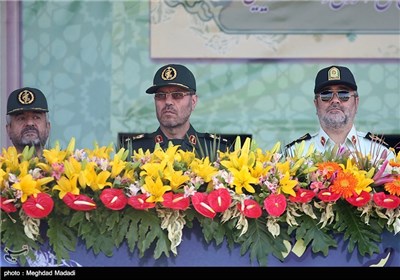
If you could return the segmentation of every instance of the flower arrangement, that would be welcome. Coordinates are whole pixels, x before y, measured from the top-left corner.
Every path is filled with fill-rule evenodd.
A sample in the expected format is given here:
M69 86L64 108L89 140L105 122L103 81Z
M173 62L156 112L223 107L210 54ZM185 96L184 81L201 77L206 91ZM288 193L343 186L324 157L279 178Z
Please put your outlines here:
M280 151L279 141L271 150L264 151L248 138L242 145L238 138L233 151L221 152L211 161L209 157L197 158L193 152L183 151L172 145L165 151L158 148L152 153L140 150L132 155L122 147L116 153L112 146L89 149L75 149L75 139L71 139L67 149L61 149L57 143L54 148L44 150L41 158L34 156L34 150L28 147L19 155L14 147L3 148L0 155L1 217L1 242L5 247L17 249L27 245L36 250L47 239L58 260L69 259L69 252L75 250L78 239L84 240L87 248L97 254L101 252L111 257L115 248L126 242L132 253L136 248L141 256L154 244L154 257L177 255L184 228L191 228L195 220L199 221L206 242L215 241L218 245L225 239L231 245L240 244L243 254L249 252L252 259L256 258L260 265L266 265L269 254L283 260L287 251L287 243L304 242L304 246L312 246L312 252L328 255L329 249L336 247L335 235L343 234L351 253L356 247L362 256L379 252L378 243L384 230L397 234L400 230L400 151L392 161L384 157L373 161L369 155L364 156L350 152L342 147L336 147L324 153L316 153L311 146L308 151L304 151L304 145L297 145L294 156L284 156ZM22 265L34 254L19 255L19 260Z

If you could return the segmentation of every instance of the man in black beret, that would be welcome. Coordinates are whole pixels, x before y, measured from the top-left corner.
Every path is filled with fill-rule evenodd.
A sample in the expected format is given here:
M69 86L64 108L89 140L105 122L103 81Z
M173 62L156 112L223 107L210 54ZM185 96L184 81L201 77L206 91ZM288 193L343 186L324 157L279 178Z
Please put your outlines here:
M378 159L386 153L389 158L393 158L394 154L383 140L369 132L367 133L356 130L354 123L355 117L358 109L359 99L358 88L353 74L347 67L332 65L319 71L315 79L314 96L314 103L319 121L320 125L319 131L314 134L307 134L285 146L288 155L293 155L295 146L297 142L305 141L305 153L312 143L317 152L323 152L329 148L336 146L343 146L352 152L356 151L365 156L369 155L374 159Z
M168 64L160 68L156 73L153 80L153 85L146 90L146 93L153 94L155 102L156 115L160 125L156 131L152 133L141 134L131 139L131 148L137 151L142 147L143 151L150 150L152 153L157 143L163 149L167 149L170 142L175 145L179 145L182 150L195 152L197 157L210 156L218 150L226 152L229 147L229 142L217 135L206 133L198 133L190 123L190 117L196 106L198 99L196 92L196 82L193 73L185 66L178 64Z
M46 98L40 89L25 87L13 91L8 97L7 106L6 127L7 133L18 152L21 153L26 146L35 146L37 156L41 156L43 148L45 147L51 128L48 116L48 106Z

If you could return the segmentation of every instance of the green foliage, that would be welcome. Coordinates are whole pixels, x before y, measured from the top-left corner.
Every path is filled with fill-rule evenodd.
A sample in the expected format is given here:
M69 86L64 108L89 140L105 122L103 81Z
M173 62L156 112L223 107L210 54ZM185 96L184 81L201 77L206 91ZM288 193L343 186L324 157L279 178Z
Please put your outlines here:
M371 255L374 253L379 253L379 248L377 243L381 242L380 236L383 230L378 224L376 220L371 219L367 225L360 217L359 212L356 212L356 208L348 204L339 201L339 202L335 204L336 219L334 227L338 232L344 232L344 240L349 240L348 249L349 253L353 252L354 248L357 246L359 253L363 256L367 255L365 254Z
M20 223L16 223L14 219L18 219L18 212L10 213L6 215L2 212L0 221L1 243L5 245L3 251L24 252L20 254L11 255L11 257L17 259L20 264L25 265L28 258L35 260L34 250L38 250L40 248L42 241L35 241L27 237L27 236L24 232L24 226Z
M170 244L166 232L161 229L161 221L153 211L140 211L132 209L126 209L125 213L121 221L123 223L129 223L128 229L125 236L131 252L136 248L138 249L140 257L143 257L146 250L156 241L153 256L157 260L163 253L169 258Z
M268 256L272 253L277 258L282 261L284 260L283 253L287 253L287 249L283 241L288 237L283 233L275 238L267 229L266 222L261 219L249 219L249 227L247 233L241 236L239 241L242 243L241 248L241 254L243 255L250 251L250 259L252 263L256 259L260 265L265 266L267 265Z
M296 228L290 228L290 231L293 230L295 231L295 240L303 240L307 247L310 243L313 252L315 253L322 252L324 256L327 256L330 248L337 248L337 243L330 233L329 234L328 228L321 228L321 225L314 219L306 215L304 215L297 218L296 219L299 224Z

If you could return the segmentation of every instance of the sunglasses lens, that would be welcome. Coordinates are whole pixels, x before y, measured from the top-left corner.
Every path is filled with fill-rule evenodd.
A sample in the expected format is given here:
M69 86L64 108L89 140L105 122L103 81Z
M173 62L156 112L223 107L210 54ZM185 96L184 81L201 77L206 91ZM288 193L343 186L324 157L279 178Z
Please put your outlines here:
M166 99L166 94L164 93L155 93L154 98L157 100L162 100Z
M326 102L331 100L333 96L333 92L331 91L323 91L325 92L321 92L319 95L322 101Z
M346 91L338 91L338 96L341 101L348 101L350 98L350 92Z
M332 91L323 91L325 92L321 92L319 95L322 101L326 102L331 101L335 93ZM351 96L350 92L348 91L343 90L337 92L337 95L340 101L344 101L345 102L349 100Z
M171 92L171 96L174 98L172 99L182 99L185 95L185 93L181 92L174 92L172 94Z

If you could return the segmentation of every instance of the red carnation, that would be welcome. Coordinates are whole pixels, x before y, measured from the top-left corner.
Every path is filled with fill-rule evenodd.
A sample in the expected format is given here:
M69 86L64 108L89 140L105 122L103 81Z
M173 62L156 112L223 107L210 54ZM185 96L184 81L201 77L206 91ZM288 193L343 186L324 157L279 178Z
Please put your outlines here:
M145 194L141 194L139 195L131 196L128 200L128 204L134 208L134 209L143 210L151 208L154 208L156 204L154 203L150 203L146 202L146 199L149 197Z
M207 199L208 195L204 193L198 192L196 192L192 197L192 203L196 211L203 215L204 216L212 219L213 218L215 217L216 213L214 209L209 205Z
M29 196L29 198L22 204L22 208L29 217L36 218L43 218L49 215L52 210L54 206L54 202L49 194L43 193L37 193L39 194Z
M100 199L106 207L112 210L119 210L123 209L126 205L128 201L128 200L124 193L122 189L106 188L108 189L104 189L100 195Z
M257 202L252 199L245 199L242 204L237 204L237 206L240 212L244 214L243 215L249 218L259 218L262 214L262 210L260 206Z
M79 195L75 195L71 193L67 193L64 197L63 200L66 205L72 209L79 211L88 211L96 209L96 205L94 201L90 198L86 196L81 194Z
M227 209L228 209L231 203L231 197L228 190L224 188L219 188L210 192L207 198L207 200L212 209L216 212L223 212Z
M16 199L8 199L4 197L1 197L0 204L0 208L7 213L16 212L17 210L17 209L14 204L15 200Z
M185 197L183 193L175 194L171 192L168 192L163 195L164 202L163 200L162 205L167 208L175 209L180 210L184 210L188 208L190 203L190 201L189 197Z
M270 194L264 201L264 206L269 215L276 217L277 217L281 216L286 209L287 204L285 196L282 194Z

